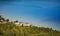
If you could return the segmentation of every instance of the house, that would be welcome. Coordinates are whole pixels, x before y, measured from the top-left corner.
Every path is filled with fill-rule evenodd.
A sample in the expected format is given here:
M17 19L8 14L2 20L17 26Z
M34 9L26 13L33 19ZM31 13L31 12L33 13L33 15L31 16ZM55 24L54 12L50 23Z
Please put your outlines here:
M2 24L9 23L7 21L0 20L0 23Z
M20 22L20 26L30 26L31 24L24 22Z
M17 27L20 23L18 21L15 21L13 22Z
M7 21L4 21L2 22L3 24L8 23Z
M15 22L13 23L17 26L31 26L31 24L24 22Z

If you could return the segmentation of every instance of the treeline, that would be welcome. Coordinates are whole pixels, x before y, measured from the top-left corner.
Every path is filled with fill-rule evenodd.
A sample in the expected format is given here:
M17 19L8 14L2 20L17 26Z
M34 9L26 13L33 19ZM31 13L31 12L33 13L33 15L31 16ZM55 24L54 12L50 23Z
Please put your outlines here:
M22 26L24 27L20 26L16 26L15 24L11 23L7 23L5 24L0 24L0 36L60 36L60 31L54 30L51 29L53 28L49 28L39 27L34 26L28 27L26 27Z

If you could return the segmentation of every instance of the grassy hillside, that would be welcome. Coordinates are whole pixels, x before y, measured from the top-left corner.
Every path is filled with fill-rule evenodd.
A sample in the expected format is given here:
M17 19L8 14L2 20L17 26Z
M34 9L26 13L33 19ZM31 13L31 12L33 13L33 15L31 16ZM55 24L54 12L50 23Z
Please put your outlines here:
M17 26L12 23L8 23L4 24L0 24L0 36L60 36L60 32L56 30L52 30L52 28L48 28L40 27L33 26L27 27Z

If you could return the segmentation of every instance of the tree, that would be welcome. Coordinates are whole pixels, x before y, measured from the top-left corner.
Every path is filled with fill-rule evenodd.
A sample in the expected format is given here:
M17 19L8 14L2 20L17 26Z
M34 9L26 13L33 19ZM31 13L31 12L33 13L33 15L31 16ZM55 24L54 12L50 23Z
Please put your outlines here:
M1 14L0 16L0 21L1 19Z
M18 22L18 20L17 20L13 22Z
M4 21L5 21L5 18L2 17L1 19Z
M1 14L0 17L1 19Z
M0 17L0 23L1 21L1 15Z
M0 22L1 20L5 21L5 17L4 19L0 14Z
M6 19L7 22L9 22L9 19Z

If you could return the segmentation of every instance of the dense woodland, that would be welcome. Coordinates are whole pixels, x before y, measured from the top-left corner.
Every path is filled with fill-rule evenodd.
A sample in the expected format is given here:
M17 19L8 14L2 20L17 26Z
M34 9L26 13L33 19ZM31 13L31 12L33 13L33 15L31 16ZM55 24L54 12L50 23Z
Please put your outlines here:
M32 25L28 27L26 26L27 27L21 26L17 26L13 23L11 22L6 23L4 24L5 23L0 23L0 36L60 36L60 31L54 30L51 28L46 28L42 27L32 26ZM5 20L5 19L0 16L0 22L2 22L1 20L2 18L5 22ZM6 20L7 22L8 21L10 20Z

